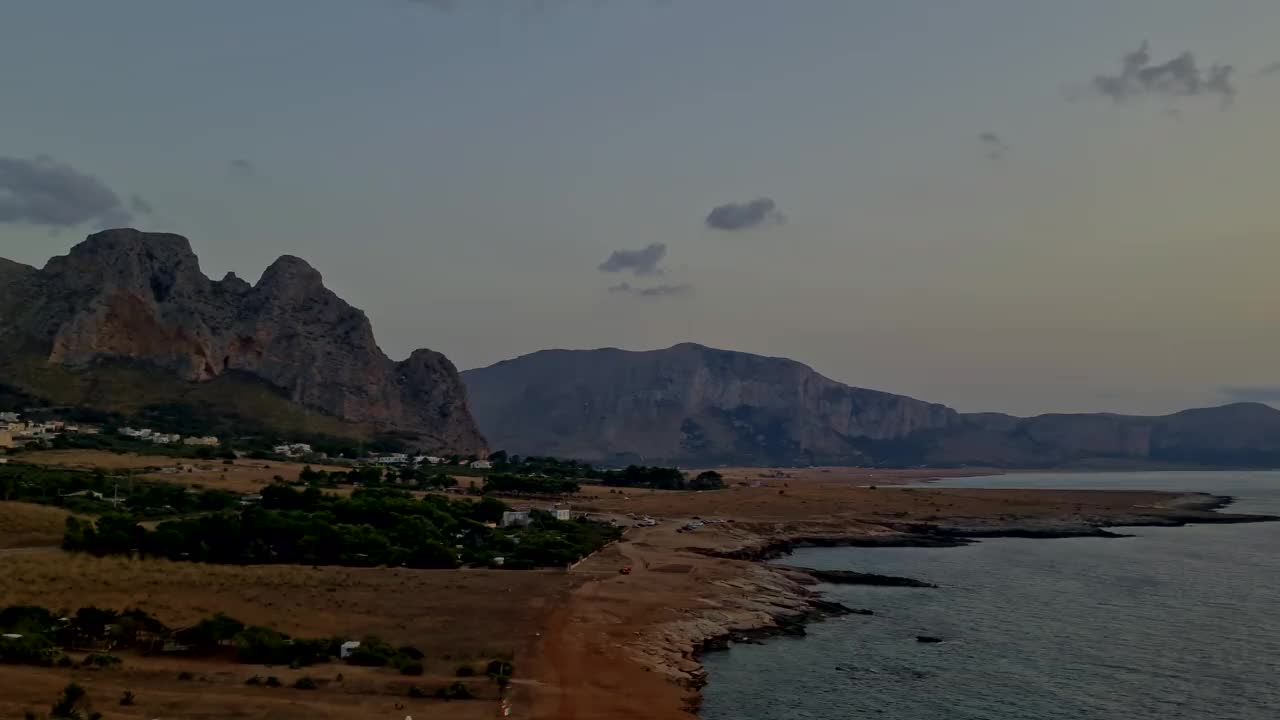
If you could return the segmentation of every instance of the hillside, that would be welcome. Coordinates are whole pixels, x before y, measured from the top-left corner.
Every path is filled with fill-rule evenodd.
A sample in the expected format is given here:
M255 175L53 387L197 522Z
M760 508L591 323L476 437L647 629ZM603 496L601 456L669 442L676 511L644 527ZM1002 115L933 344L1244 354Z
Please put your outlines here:
M131 416L157 412L248 429L365 439L390 434L425 449L469 454L483 452L485 443L468 411L465 390L452 363L441 354L421 349L402 362L393 362L377 347L368 318L325 287L321 275L303 260L285 255L272 264L254 286L232 274L217 282L205 277L185 237L123 229L97 233L39 270L0 260L0 384L38 400Z
M784 464L817 462L851 464L871 461L862 441L899 441L924 431L949 428L960 422L959 415L949 408L883 392L853 388L835 382L794 361L683 344L664 350L637 353L613 349L585 351L545 351L464 373L474 414L493 446L522 454L547 454L608 463L674 461L688 463Z
M1153 417L1106 414L1053 414L1024 418L994 413L962 414L944 406L897 395L842 385L797 362L684 344L663 350L635 352L614 349L540 352L463 373L476 419L494 447L521 454L547 454L605 463L674 462L689 465L740 464L843 464L902 466L1084 467L1200 466L1261 467L1280 465L1280 411L1261 404L1238 404Z

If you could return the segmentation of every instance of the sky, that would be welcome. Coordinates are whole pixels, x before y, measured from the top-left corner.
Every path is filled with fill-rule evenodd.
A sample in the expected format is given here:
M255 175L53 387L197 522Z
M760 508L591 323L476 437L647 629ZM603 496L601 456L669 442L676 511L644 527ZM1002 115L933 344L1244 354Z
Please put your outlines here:
M0 31L0 256L38 266L98 229L122 225L186 235L212 278L233 271L252 282L280 254L302 256L323 273L327 286L368 313L383 349L395 359L429 346L469 369L545 348L660 348L684 341L801 360L835 380L946 403L964 411L1159 413L1238 400L1280 401L1280 334L1276 330L1280 165L1280 4L1270 0L903 0L204 0L7 0Z

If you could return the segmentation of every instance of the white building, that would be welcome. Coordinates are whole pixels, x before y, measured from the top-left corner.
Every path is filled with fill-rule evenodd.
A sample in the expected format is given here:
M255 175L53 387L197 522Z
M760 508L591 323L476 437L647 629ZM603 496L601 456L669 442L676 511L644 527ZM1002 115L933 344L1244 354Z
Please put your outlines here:
M273 453L289 457L295 457L312 454L312 447L308 444L298 443L280 445L273 448Z
M519 511L505 511L502 516L501 527L524 527L530 524L530 512L527 510Z
M183 439L182 443L188 446L211 447L215 447L219 445L219 438L212 436L208 436L204 437L188 437Z
M371 461L376 464L387 465L401 465L410 462L406 453L392 453L378 456Z
M148 438L152 443L156 444L167 445L179 443L181 440L181 436L176 434L153 433Z
M571 521L571 510L568 508L556 508L551 511L555 519L561 521Z
M492 469L492 462L485 460L475 460L470 465L471 469L485 470Z
M20 414L13 412L0 412L0 423L15 423L20 421Z
M354 651L360 647L361 643L357 641L348 641L340 644L340 659L347 659Z

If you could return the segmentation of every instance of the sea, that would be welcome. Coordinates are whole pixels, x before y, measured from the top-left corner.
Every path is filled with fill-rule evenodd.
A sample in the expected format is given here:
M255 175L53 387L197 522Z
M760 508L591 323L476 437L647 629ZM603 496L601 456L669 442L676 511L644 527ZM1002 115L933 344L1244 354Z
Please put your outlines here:
M876 615L842 617L810 625L806 637L772 639L760 645L741 645L703 657L709 674L701 716L706 720L814 720L872 718L883 720L1280 720L1280 523L1118 529L1134 538L991 539L959 548L806 548L778 562L802 566L908 576L939 584L937 589L822 586L828 597L852 607L872 609ZM1025 474L946 480L937 487L1151 489L1206 492L1236 497L1230 512L1280 514L1280 472L1153 472L1149 473ZM917 642L920 634L942 638L940 645Z

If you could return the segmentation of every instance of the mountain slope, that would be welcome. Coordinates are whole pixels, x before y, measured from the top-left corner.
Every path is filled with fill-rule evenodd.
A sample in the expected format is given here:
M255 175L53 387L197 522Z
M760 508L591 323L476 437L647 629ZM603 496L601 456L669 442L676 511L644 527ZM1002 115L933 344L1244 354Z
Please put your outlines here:
M887 393L848 387L830 380L796 362L686 344L659 351L633 352L611 349L584 351L545 351L463 373L471 399L472 410L494 447L522 454L547 454L606 462L856 463L870 460L860 446L861 439L895 441L925 430L947 428L959 422L959 415L949 408Z
M220 282L205 278L186 238L175 235L116 230L96 234L39 270L7 262L0 265L0 366L0 380L38 396L56 395L67 383L49 384L42 366L65 369L88 383L125 363L140 363L165 372L156 376L158 385L220 383L224 387L248 387L233 381L236 377L264 382L301 415L322 415L339 422L320 423L353 436L393 432L422 447L464 453L482 452L485 444L467 410L465 390L452 364L438 353L419 349L403 362L392 362L377 346L367 317L324 287L320 274L299 258L284 256L271 265L254 286L230 274ZM83 397L83 403L113 410L123 401L110 383L97 382L98 396ZM184 394L176 390L157 393L160 398Z
M993 413L961 414L947 407L897 395L841 385L796 362L686 344L646 353L617 350L544 351L463 373L475 416L494 447L521 454L549 454L599 462L674 462L688 465L735 464L836 464L1024 467L1197 465L1239 467L1280 466L1280 411L1260 404L1238 404L1153 417L1106 414L1054 414L1023 418Z

